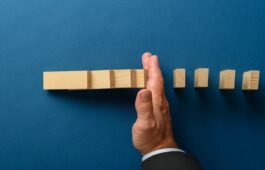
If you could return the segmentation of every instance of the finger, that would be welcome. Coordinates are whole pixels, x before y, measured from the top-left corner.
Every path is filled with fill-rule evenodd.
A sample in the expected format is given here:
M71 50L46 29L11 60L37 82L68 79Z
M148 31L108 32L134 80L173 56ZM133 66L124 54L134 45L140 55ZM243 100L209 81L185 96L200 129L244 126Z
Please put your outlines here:
M143 120L148 120L153 119L153 108L152 99L152 95L151 91L147 89L144 89L139 91L136 98L135 105L137 112L137 118Z
M148 61L148 74L147 89L151 90L152 94L153 108L153 113L155 118L158 123L158 124L162 122L163 122L164 118L163 117L162 110L160 110L164 107L163 102L164 102L163 100L165 95L164 92L164 83L162 74L160 68L159 64L158 57L154 55L155 56L151 56Z
M152 54L148 52L147 52L143 54L142 57L142 62L143 68L147 70L148 68L148 61Z
M160 96L161 97L164 92L164 86L163 77L161 72L159 63L158 58L158 57L154 55L155 56L150 57L148 61L148 75L147 88L151 90L154 97L156 96Z

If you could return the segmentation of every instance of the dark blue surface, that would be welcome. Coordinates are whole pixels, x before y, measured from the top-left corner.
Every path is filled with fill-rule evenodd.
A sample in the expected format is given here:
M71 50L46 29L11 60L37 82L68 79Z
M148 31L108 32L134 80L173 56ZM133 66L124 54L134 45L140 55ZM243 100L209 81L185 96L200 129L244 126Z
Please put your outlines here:
M149 51L159 55L165 79L167 95L171 104L175 134L178 142L186 151L194 153L206 170L265 170L265 79L265 0L250 1L244 0L206 0L202 1L190 0L181 1L173 0L130 0L99 0L93 1L77 0L0 0L0 169L7 170L15 169L26 170L57 169L130 170L140 169L140 155L133 147L131 141L131 127L136 117L134 106L135 90L125 90L82 92L48 92L42 90L42 72L46 70L73 70L92 69L137 68L141 67L140 55L144 52ZM261 69L261 90L255 93L243 93L240 89L242 72L251 69ZM219 92L218 87L218 71L228 68L237 69L237 90L229 92ZM198 67L210 67L210 88L203 90L196 90L192 87L193 81L193 70ZM188 71L188 88L183 91L174 91L172 87L172 70L177 67L186 67Z

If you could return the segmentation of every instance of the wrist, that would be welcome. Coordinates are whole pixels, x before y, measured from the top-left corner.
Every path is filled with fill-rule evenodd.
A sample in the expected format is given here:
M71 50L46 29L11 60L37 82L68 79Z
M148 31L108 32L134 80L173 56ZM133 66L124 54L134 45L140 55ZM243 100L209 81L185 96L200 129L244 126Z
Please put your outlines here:
M160 149L169 148L174 148L179 149L179 148L174 139L166 139L168 140L164 140L164 141L159 143L148 149L147 148L144 150L140 151L142 155L145 155L149 153Z
M179 148L174 140L169 140L171 141L165 141L154 148L153 148L150 152L161 149L168 148Z

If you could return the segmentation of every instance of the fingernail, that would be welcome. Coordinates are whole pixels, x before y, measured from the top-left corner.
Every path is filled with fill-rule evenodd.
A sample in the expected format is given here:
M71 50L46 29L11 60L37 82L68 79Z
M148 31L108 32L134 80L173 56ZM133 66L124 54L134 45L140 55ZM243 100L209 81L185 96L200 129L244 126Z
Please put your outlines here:
M151 56L152 56L151 52L145 52L146 55Z
M159 66L158 56L156 55L154 55L152 56L154 65Z
M151 99L151 91L150 90L146 90L148 91L143 91L145 92L141 93L141 96L142 100L146 101Z

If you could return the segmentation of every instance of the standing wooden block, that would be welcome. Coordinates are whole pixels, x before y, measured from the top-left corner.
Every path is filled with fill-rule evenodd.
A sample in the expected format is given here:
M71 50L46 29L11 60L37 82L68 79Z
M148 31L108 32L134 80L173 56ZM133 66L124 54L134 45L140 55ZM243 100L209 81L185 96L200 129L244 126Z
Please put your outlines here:
M135 70L136 78L136 83L135 88L145 88L146 86L146 85L148 78L148 72L146 70L142 69L135 69L134 72Z
M131 69L125 69L123 70L113 70L114 74L114 83L115 81L114 86L116 88L131 88L136 86L136 71Z
M207 68L200 68L195 70L194 85L195 88L207 88L208 86L209 73L209 69Z
M252 70L250 71L244 72L243 77L242 90L257 90L259 89L259 85L260 71L256 70Z
M235 81L236 71L234 70L225 70L220 72L219 88L219 89L226 90L230 90L235 88Z
M186 70L184 69L175 69L173 73L173 77L174 81L173 86L174 84L174 88L185 88L186 84Z
M54 72L44 72L43 75L43 88L46 90L77 90L86 89L90 88L90 72L88 71L58 71Z
M103 89L114 88L114 72L111 70L94 70L96 71L91 71L91 89Z

